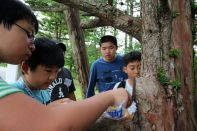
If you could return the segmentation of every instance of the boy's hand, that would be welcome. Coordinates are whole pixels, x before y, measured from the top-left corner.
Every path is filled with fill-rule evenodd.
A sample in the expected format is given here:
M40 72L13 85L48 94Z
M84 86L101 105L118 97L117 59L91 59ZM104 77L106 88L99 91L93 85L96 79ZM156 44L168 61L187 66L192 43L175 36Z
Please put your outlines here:
M119 88L115 90L112 90L113 93L114 101L113 105L115 105L119 103L125 102L125 106L128 105L129 101L129 96L128 92L124 89L123 88Z

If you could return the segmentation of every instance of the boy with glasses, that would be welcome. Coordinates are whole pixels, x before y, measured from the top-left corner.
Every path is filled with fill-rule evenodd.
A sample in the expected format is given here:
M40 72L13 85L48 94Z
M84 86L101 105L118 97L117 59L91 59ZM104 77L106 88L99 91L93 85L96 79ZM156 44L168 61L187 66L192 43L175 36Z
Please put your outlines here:
M34 33L33 31L31 32L26 29L15 23L15 25L24 31L27 35L27 37L33 41L34 41L34 36L35 38Z

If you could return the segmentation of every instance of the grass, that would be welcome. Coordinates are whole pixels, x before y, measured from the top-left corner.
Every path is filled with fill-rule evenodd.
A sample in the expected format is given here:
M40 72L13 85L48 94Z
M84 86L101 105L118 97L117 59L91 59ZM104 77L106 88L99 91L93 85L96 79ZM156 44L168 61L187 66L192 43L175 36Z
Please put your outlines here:
M74 84L76 89L74 93L75 93L76 99L77 100L82 100L83 99L82 96L81 87L80 89L79 81L75 79L74 80ZM98 94L98 90L96 88L95 93L96 94Z
M74 79L74 84L76 89L75 92L74 92L77 100L82 100L83 99L82 96L80 87L79 82L78 80Z

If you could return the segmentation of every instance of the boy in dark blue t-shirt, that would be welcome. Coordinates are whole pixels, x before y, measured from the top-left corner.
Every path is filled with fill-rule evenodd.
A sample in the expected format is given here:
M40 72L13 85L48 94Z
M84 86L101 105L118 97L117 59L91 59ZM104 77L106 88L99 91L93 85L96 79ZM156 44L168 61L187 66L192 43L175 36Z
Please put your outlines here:
M90 75L88 87L86 96L87 98L93 96L95 93L95 87L97 83L97 85L99 92L102 92L113 89L115 83L119 82L127 78L127 76L123 71L123 60L122 56L116 55L116 52L118 48L117 43L117 41L115 37L110 35L105 35L107 36L103 36L100 40L100 51L103 57L96 60L92 65L90 71Z

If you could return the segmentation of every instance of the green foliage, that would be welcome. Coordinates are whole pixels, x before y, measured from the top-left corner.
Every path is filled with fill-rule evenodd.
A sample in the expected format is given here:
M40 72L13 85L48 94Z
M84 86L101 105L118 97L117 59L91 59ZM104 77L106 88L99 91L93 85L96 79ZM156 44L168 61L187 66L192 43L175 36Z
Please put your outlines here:
M163 10L161 7L162 6L157 6L157 16L160 18L162 14Z
M74 80L75 88L76 88L75 92L74 92L77 100L82 100L83 99L82 96L81 89L79 83L80 82L75 79Z
M175 18L179 16L181 14L177 11L173 11L172 14L172 18Z
M178 80L171 80L167 77L166 70L165 72L164 67L163 69L162 67L158 69L157 72L157 78L160 83L162 86L166 86L170 85L178 92L180 90L181 86L181 82Z
M90 67L92 63L97 59L101 57L101 55L99 49L100 48L99 41L102 36L105 35L106 31L105 28L99 28L95 29L91 29L85 30L85 34L84 34L86 37L86 46L88 57Z
M42 22L39 24L41 25L40 28L38 35L41 36L45 36L45 37L47 36L48 38L55 39L59 41L65 42L68 38L68 32L66 24L64 20L64 18L63 13L52 12L48 12L46 13L42 13Z
M7 63L0 63L1 68L2 67L6 67L7 65Z
M197 94L197 87L195 88L194 88L193 92Z
M181 87L181 82L178 80L170 80L169 85L170 85L175 89L177 90L175 91L179 91Z
M59 3L57 3L53 0L24 0L25 2L26 3L33 7L44 7L51 6L57 4Z
M196 45L197 41L197 26L194 26L194 30L193 28L194 32L193 30L194 34L194 45Z
M126 48L125 49L125 53L127 53L133 50L140 51L141 51L141 44L137 42L131 44L134 46L130 46Z
M65 53L65 66L69 67L69 68L71 71L74 66L74 61L72 55L72 49L71 45L66 44L67 49Z
M100 52L98 48L97 49L95 44L90 44L92 45L87 45L87 50L88 54L89 64L91 64L97 59L100 57L101 57L101 56Z
M172 57L176 58L180 55L181 51L179 48L174 48L170 50L168 54L170 56L168 57Z
M42 36L57 40L63 42L68 39L68 33L66 24L64 20L64 16L63 12L53 12L49 10L50 11L43 11L45 12L38 11L34 14L36 14L39 21L39 31L37 35L37 37L42 37ZM46 9L50 7L58 7L56 6L60 4L52 0L25 0L25 2L29 4L32 8L33 9L39 9L46 8Z
M133 49L136 50L140 51L141 49L141 44L138 42L136 42L135 44L134 42Z
M169 80L167 76L166 71L165 72L164 67L163 69L162 67L158 69L157 72L157 78L161 85L164 86L168 85Z
M196 13L197 7L197 2L192 2L191 6L192 12L195 16Z

